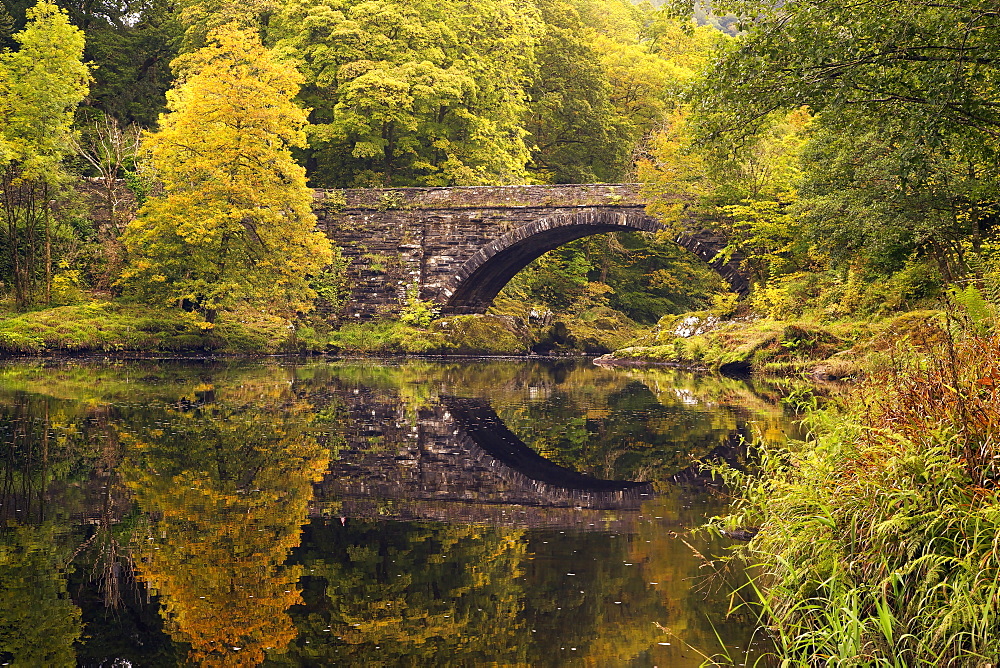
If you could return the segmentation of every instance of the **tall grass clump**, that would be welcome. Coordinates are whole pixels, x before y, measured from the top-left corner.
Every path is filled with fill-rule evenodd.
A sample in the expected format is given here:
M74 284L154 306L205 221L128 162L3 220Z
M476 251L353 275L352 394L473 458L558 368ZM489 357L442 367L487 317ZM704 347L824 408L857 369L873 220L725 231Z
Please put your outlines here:
M975 322L928 331L921 347L897 348L872 361L865 380L851 391L840 407L812 411L807 419L811 437L781 450L758 444L759 467L751 474L719 469L736 496L731 516L719 521L731 526L760 527L756 537L735 552L756 568L750 594L775 638L784 665L819 666L996 666L1000 651L1000 335L990 319Z

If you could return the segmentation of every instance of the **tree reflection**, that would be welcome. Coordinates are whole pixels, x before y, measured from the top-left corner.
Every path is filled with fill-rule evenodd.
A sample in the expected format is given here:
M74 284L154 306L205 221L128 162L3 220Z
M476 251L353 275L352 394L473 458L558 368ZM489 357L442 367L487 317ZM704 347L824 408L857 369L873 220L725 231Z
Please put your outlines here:
M297 546L314 483L321 478L328 464L329 450L316 441L317 415L311 404L293 395L288 382L245 382L237 387L199 386L192 397L184 397L171 409L139 411L123 423L121 439L130 454L120 469L123 480L142 509L156 518L136 550L136 568L152 593L160 595L161 611L172 639L190 645L189 661L205 666L254 666L263 661L267 651L281 652L297 634L286 610L301 600L298 583L302 567L284 565L290 551Z
M523 507L509 504L513 478L497 475L496 489L484 491L486 460L463 458L462 426L440 397L451 394L485 400L518 437L559 464L603 478L664 480L753 418L776 432L778 413L747 384L658 371L622 372L571 362L420 362L399 365L310 363L303 366L145 363L105 366L0 368L0 467L1 517L8 523L0 535L0 658L25 665L178 665L423 665L697 665L675 655L658 623L710 653L715 635L704 619L723 620L726 601L705 602L690 589L700 564L686 545L643 514L660 516L679 529L697 524L708 509L699 506L683 514L677 498L635 512L620 508L585 519L573 500L554 509L536 494ZM354 437L335 470L357 485L359 498L340 496L332 483L317 489L332 496L313 504L314 484L328 470L332 432ZM345 507L368 517L435 517L435 522L340 519ZM743 633L723 623L719 627L732 639ZM593 527L594 533L576 533L568 527ZM371 496L377 482L385 496Z
M301 633L296 645L280 663L284 665L336 665L379 666L414 665L506 665L524 662L530 634L520 616L524 596L521 565L525 554L524 529L445 524L336 520L330 523L314 522L309 528L309 538L298 559L306 569L305 606L292 612Z
M81 612L68 595L65 567L71 554L55 523L47 522L40 525L9 527L0 531L0 663L26 667L75 665L76 661L74 644L81 636Z

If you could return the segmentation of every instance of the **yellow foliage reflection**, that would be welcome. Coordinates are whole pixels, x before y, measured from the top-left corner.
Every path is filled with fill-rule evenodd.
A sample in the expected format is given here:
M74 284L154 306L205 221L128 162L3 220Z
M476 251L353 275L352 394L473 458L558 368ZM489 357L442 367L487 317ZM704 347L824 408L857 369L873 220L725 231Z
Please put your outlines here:
M128 422L134 432L121 435L129 454L120 472L141 508L156 518L136 553L137 574L160 599L162 616L173 640L190 644L189 661L203 666L252 666L264 661L266 651L281 653L297 634L286 610L301 601L298 583L301 568L284 565L291 550L299 545L301 529L312 494L312 483L321 478L329 463L329 451L316 442L313 407L293 395L286 383L245 384L227 393L204 387L193 400L182 400L175 408L146 412L145 419Z

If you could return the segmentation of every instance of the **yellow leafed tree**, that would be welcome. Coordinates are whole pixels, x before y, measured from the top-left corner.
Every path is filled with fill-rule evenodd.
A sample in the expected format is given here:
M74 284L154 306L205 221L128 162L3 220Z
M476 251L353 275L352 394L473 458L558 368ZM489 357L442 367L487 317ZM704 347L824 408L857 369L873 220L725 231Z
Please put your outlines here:
M255 34L231 24L210 33L208 45L174 62L182 73L180 82L168 95L168 112L160 118L160 130L144 137L156 171L164 186L163 195L147 201L123 238L131 259L121 283L137 296L158 301L192 303L211 323L219 310L245 306L287 316L310 308L314 293L307 280L331 260L331 245L316 228L304 171L292 158L291 148L305 145L306 112L291 101L303 80L294 67L263 47Z

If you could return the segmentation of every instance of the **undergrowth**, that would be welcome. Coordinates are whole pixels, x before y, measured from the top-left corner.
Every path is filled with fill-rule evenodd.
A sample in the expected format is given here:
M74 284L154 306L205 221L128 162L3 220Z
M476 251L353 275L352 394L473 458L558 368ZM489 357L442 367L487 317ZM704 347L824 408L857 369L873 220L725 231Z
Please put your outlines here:
M865 379L837 408L814 409L808 414L809 440L780 449L762 443L755 445L758 465L752 474L715 466L735 495L730 516L715 521L716 528L760 527L754 539L734 552L758 573L742 594L774 635L784 666L996 666L1000 651L1000 335L980 316L957 327L953 320L921 345L901 345L873 355Z
M19 355L39 355L55 353L117 353L128 352L151 353L176 352L196 354L215 352L257 354L278 352L285 349L292 330L286 320L246 310L223 313L213 327L196 314L176 308L161 308L99 300L14 314L0 314L0 357Z

